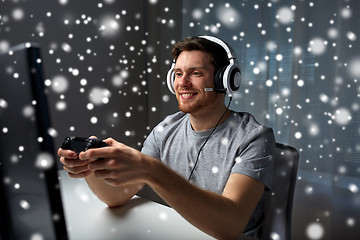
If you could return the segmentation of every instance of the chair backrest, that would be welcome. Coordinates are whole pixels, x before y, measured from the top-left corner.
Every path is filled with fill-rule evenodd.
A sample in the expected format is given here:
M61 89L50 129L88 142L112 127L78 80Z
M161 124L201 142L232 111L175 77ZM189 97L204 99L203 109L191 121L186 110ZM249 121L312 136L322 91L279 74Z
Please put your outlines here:
M269 193L265 202L264 211L265 215L264 224L262 230L262 239L291 240L291 225L292 213L293 199L295 188L299 158L299 154L295 148L278 143L277 142L273 156L274 167L273 172L273 182L271 191Z

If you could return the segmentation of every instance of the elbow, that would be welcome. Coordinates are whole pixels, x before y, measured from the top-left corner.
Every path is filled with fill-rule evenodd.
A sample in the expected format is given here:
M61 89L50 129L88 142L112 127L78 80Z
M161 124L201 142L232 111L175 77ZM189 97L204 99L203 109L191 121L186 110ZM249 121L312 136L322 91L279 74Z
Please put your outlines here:
M225 234L220 234L214 238L221 240L234 240L239 239L242 233L223 233Z
M213 232L211 235L215 238L221 240L235 240L240 238L242 234L242 231L235 227L235 228L224 230L226 231L220 232Z
M115 208L124 206L129 200L125 199L127 200L117 200L109 199L111 200L107 199L99 199L103 202L110 208Z
M110 204L106 203L107 207L110 208L116 208L124 206L126 204Z
M114 208L121 207L122 206L126 204L120 204L108 203L104 203L106 204L108 208Z
M114 203L116 204L112 203L106 203L107 207L110 208L116 208L124 206L126 203Z
M232 225L230 224L228 228L225 228L218 232L213 232L212 235L215 238L221 240L233 240L240 239L246 226L243 226L238 224Z
M234 240L239 239L240 235L239 236L235 236L227 234L220 234L216 235L213 235L214 238L220 240Z

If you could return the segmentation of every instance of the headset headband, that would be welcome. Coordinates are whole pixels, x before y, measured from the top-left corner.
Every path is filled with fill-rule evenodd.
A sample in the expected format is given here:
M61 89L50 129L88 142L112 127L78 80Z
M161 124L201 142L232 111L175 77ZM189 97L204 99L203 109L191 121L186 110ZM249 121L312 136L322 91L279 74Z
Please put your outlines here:
M203 38L219 45L226 51L229 62L229 64L223 68L218 72L216 74L214 81L215 81L216 91L226 92L230 96L240 87L241 81L241 73L237 59L235 53L231 47L221 40L215 37L211 36L199 36L199 38ZM167 84L170 91L175 94L174 84L175 76L173 70L175 66L175 62L173 62L170 69L167 74Z

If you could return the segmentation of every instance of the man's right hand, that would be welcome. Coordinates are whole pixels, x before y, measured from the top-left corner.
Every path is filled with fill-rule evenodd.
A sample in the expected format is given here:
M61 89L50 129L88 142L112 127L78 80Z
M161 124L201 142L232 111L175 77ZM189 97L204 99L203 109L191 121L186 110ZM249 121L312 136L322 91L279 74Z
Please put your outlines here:
M60 157L60 161L63 165L63 169L68 172L69 176L73 178L84 178L90 175L93 171L89 170L89 164L90 160L80 160L78 155L76 152L69 150L65 150L59 147L58 152L58 156Z

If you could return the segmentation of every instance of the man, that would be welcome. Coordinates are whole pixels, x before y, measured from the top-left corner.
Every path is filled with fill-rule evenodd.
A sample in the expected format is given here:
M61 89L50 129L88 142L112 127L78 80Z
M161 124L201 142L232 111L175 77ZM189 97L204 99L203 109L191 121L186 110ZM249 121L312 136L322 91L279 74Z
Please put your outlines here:
M172 52L175 62L173 69L173 87L178 103L180 112L171 115L154 128L146 140L141 152L129 147L110 138L104 140L110 147L86 150L78 155L72 151L59 149L58 153L66 171L74 178L84 177L94 193L110 207L121 206L128 201L146 184L189 222L206 233L218 239L235 239L244 233L257 237L262 219L263 192L271 187L271 155L274 148L274 136L272 130L258 124L251 114L245 113L237 113L228 109L224 103L225 95L223 91L206 91L207 88L216 89L214 79L218 70L229 64L228 55L224 47L203 37L187 38L176 44Z

